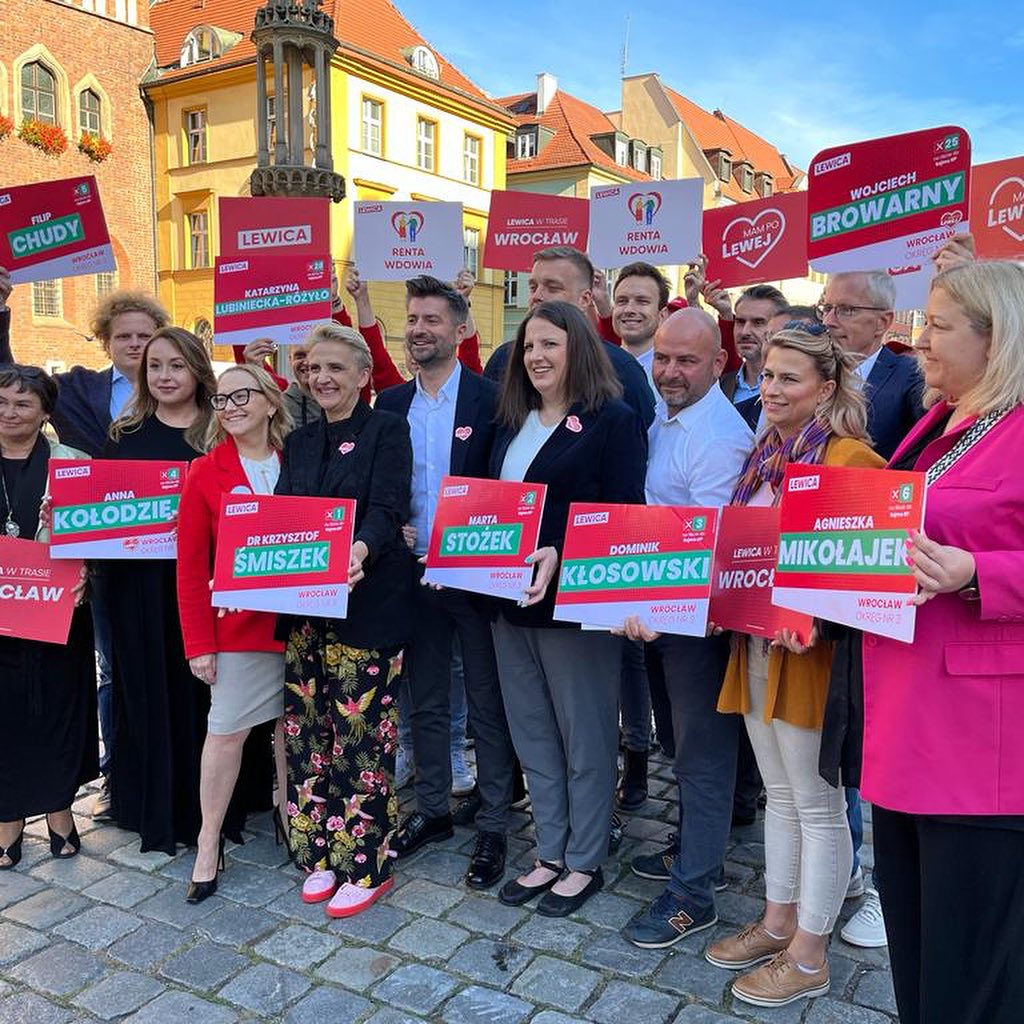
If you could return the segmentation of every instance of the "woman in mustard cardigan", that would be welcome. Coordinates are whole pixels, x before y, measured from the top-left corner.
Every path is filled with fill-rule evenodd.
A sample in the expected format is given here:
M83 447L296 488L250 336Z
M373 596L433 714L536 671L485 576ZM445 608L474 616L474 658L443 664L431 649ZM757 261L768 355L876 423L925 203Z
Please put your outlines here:
M737 634L719 701L719 712L742 713L767 791L765 827L766 909L763 919L710 946L705 956L712 964L736 971L756 967L732 983L733 995L754 1005L777 1006L826 992L830 986L826 947L845 895L853 860L843 789L830 786L818 774L822 722L833 649L812 630L806 646L791 632L783 629L773 642ZM867 445L865 408L854 360L826 335L793 329L775 334L768 344L760 392L767 426L745 464L732 504L769 505L778 503L787 462L879 468L885 463Z

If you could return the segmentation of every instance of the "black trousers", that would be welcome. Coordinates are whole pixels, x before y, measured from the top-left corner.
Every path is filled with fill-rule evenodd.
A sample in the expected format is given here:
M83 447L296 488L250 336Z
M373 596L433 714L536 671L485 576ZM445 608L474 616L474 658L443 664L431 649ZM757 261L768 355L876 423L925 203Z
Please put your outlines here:
M978 825L895 812L873 807L875 879L881 899L889 943L890 962L901 1024L1020 1024L1024 1019L1024 830Z

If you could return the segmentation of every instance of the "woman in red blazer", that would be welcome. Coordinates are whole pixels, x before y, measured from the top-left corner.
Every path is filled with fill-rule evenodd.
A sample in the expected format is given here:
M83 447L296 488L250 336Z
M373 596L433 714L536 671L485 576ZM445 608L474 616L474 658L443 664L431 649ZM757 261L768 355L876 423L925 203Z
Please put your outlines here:
M280 389L266 370L248 364L223 371L211 401L216 414L211 426L209 454L193 462L184 487L179 510L177 578L179 611L186 655L194 675L211 686L211 705L201 764L200 795L202 822L192 880L186 898L188 902L199 903L217 890L217 873L223 862L222 823L238 777L244 743L252 727L268 721L278 721L274 748L280 794L285 793L284 748L280 722L283 711L284 644L274 639L275 615L257 612L221 613L211 605L210 587L221 498L224 493L272 494L280 472L280 453L290 425Z

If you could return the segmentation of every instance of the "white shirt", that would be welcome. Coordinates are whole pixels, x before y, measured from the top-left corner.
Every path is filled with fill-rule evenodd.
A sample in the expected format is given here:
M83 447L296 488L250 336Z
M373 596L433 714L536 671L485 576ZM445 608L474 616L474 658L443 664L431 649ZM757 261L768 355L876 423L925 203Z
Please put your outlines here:
M532 410L528 415L523 425L507 449L502 465L500 480L523 481L525 474L543 446L562 421L549 426L542 424L538 410Z
M868 378L876 363L881 352L881 346L873 354L863 359L856 367L856 371L866 384Z
M251 459L240 455L240 461L253 493L267 495L273 494L280 475L280 458L276 452L272 452L266 459L260 460Z
M716 382L704 397L670 417L663 399L658 399L654 421L649 429L649 455L646 480L646 502L652 505L720 507L728 503L745 460L753 446L753 435L741 416Z

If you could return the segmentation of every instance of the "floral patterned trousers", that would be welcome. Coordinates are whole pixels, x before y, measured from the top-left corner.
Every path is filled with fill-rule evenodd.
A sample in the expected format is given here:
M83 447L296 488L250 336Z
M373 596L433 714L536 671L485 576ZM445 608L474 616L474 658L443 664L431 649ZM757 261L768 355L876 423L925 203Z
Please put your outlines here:
M290 632L286 652L284 715L288 784L289 844L297 865L309 870L332 869L341 880L366 887L377 887L390 877L389 842L397 826L398 801L394 788L398 709L396 700L401 663L400 649L372 650L355 648L339 643L330 620L305 621Z

